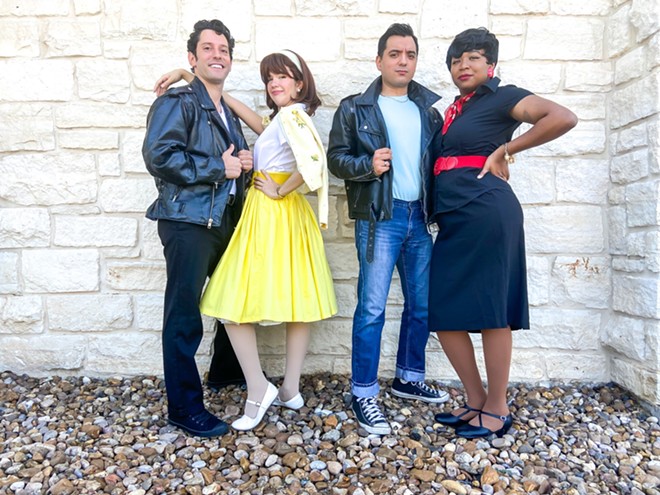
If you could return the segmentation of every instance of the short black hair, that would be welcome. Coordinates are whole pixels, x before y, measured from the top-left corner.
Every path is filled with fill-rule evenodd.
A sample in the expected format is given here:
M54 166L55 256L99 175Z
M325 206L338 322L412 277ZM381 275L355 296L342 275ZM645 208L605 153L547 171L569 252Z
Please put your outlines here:
M470 28L458 34L454 39L448 49L446 59L446 65L451 71L451 62L452 58L459 58L466 52L484 50L484 54L489 64L495 64L498 60L499 43L495 35L483 27L478 28Z
M226 25L218 19L214 19L210 20L201 20L195 23L193 30L187 42L187 51L196 56L196 48L200 38L201 32L208 29L213 30L216 34L225 36L229 46L230 59L233 59L233 50L235 45L235 41Z
M412 37L415 44L417 53L419 54L419 46L417 37L415 36L412 28L409 24L399 23L395 23L390 26L380 38L378 42L378 56L382 58L385 50L388 39L393 36Z

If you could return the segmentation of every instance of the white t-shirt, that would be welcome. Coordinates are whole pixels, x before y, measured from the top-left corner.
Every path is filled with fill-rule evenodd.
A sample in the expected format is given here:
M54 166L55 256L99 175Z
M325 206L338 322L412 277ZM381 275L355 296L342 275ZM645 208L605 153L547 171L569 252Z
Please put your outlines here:
M265 129L255 142L254 149L254 171L281 172L292 173L297 170L297 166L294 154L287 142L285 134L279 122L279 119L275 118ZM292 108L298 108L304 112L306 107L300 103L292 104Z

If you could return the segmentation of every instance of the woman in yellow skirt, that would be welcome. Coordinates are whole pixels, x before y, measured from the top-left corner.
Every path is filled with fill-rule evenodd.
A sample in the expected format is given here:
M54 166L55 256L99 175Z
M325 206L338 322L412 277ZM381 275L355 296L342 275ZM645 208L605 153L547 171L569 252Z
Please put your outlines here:
M273 111L270 118L263 119L242 103L224 94L225 103L250 127L259 135L254 147L254 171L253 186L249 189L242 215L234 234L203 295L200 307L202 313L222 320L246 378L248 395L243 416L231 424L236 430L248 430L257 426L272 403L298 410L305 403L299 392L299 381L310 338L310 323L331 317L337 310L332 278L326 257L319 227L327 229L328 207L328 179L325 150L310 117L322 102L317 95L313 77L306 63L295 52L284 50L265 57L260 64L261 77L266 87L267 104ZM265 378L258 356L255 324L271 325L287 322L286 365L284 380L279 390ZM303 187L317 192L319 216L318 224L310 204L299 190ZM188 72L174 71L163 85L168 85L182 77L193 77Z

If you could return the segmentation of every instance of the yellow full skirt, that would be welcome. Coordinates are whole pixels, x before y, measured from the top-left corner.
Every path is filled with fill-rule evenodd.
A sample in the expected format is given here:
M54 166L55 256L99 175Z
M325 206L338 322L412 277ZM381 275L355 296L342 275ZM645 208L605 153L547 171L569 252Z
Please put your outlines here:
M212 276L203 295L200 306L202 313L228 322L242 323L312 322L327 318L338 312L332 278L326 257L321 233L312 209L305 197L295 191L278 200L271 199L262 192L252 187L248 191L244 208L239 222L227 248ZM289 173L268 173L279 185L289 177Z

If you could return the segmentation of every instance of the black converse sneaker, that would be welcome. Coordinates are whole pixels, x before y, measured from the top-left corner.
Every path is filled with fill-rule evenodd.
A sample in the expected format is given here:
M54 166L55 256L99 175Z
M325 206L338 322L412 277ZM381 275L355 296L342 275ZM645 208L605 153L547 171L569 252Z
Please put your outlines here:
M386 435L391 433L391 429L385 417L377 403L375 397L371 397L359 398L353 397L352 404L352 409L361 427L365 429L368 433L382 435Z
M424 381L416 382L404 382L398 378L394 378L391 389L391 393L397 397L409 399L415 399L430 403L441 403L446 402L449 398L449 394L444 391L436 389L428 385Z

